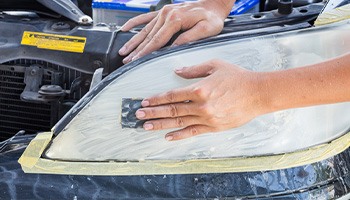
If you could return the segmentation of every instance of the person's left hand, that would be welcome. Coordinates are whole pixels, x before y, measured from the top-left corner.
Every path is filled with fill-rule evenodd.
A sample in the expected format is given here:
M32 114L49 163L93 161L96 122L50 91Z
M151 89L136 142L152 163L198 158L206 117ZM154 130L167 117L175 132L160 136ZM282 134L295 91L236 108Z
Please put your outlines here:
M172 46L183 44L218 34L222 30L225 19L230 12L234 2L233 0L215 0L201 0L203 1L189 2L178 4L167 5L159 11L143 14L131 19L121 27L121 31L128 31L133 27L143 24L148 24L139 33L134 36L119 50L119 55L126 56L123 60L123 63L128 63L132 61L159 49L167 43L176 32L183 31L173 43Z
M220 60L212 60L199 65L190 67L176 68L175 71L178 75L184 78L192 78L207 77L196 83L186 87L174 89L167 92L144 99L142 103L143 108L139 109L136 113L137 118L142 119L156 119L145 122L144 129L150 131L164 129L186 127L184 129L168 133L165 138L168 140L178 140L209 132L216 132L240 126L248 122L258 116L267 112L265 90L265 83L258 72L249 71L235 65L224 62Z

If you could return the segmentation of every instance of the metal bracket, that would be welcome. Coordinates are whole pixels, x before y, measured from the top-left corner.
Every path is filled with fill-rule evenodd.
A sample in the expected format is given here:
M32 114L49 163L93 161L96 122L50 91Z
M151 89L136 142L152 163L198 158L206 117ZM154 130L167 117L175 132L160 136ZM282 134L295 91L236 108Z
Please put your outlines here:
M20 96L22 101L34 102L38 102L39 98L40 95L38 94L39 88L39 87L42 83L43 74L43 70L40 66L36 65L33 65L25 69L25 73L24 82L26 85L24 90L21 94L21 96Z
M51 102L56 101L61 97L65 95L66 91L65 91L58 85L45 85L41 86L42 84L43 76L45 72L45 71L41 66L37 65L30 65L32 66L26 68L25 71L24 84L25 82L26 86L24 90L21 94L20 97L22 101L36 103L47 103ZM59 77L58 73L54 73L52 74L52 78L53 84L54 84L58 82Z
M88 90L92 90L97 84L101 82L104 68L99 68L97 69L96 69L92 78L91 84L90 85L90 89Z
M94 22L93 21L91 17L84 14L72 1L68 0L38 0L36 1L56 12L70 19L79 24L84 25L90 25Z

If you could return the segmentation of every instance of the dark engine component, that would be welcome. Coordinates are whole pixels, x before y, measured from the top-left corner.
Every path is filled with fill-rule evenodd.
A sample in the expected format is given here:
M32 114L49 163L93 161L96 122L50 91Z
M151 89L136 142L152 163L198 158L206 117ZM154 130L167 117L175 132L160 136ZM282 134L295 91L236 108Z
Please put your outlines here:
M261 0L260 3L260 10L263 11L270 11L278 8L279 6L279 2L282 0ZM322 2L322 0L294 0L290 2L293 4L293 7L298 7L305 6L311 4Z
M62 67L54 64L38 60L24 59L19 59L0 65L0 140L6 139L12 136L20 130L24 130L28 133L35 133L39 131L45 131L50 130L55 123L88 91L89 87L88 76L84 76L81 72ZM57 98L46 98L45 95L40 95L39 86L43 85L52 86L59 86L70 90L63 99L63 95L55 96ZM72 83L79 82L79 86L71 87Z
M6 0L0 2L0 141L15 135L19 130L24 130L28 133L35 133L41 131L49 131L52 127L72 106L88 92L94 72L98 69L103 68L103 76L107 75L124 64L122 62L123 57L119 56L118 51L139 29L135 29L134 32L119 32L118 26L103 24L89 25L70 20L52 11L47 11L34 0ZM227 33L237 35L237 39L257 34L267 34L309 27L322 8L323 4L315 4L296 9L289 15L281 15L276 11L235 16L226 21L222 34ZM8 10L26 10L26 4L29 10L33 10L36 12L8 12ZM23 1L27 3L17 7L13 4ZM37 8L30 4L36 2Z
M107 26L81 26L64 18L45 18L39 17L34 13L27 13L15 16L4 12L0 14L0 137L0 141L7 139L23 129L28 133L35 133L39 131L49 131L58 120L84 95L88 92L93 75L96 69L103 68L103 75L107 75L118 67L122 65L122 58L118 53L119 48L135 33L117 34L118 29ZM75 42L71 37L84 38L85 45L82 53L66 48L67 44L75 43L61 43L60 39ZM37 44L31 45L21 45L26 32L29 37L33 37L32 41L37 40ZM53 43L58 39L57 46L40 46L39 41L43 42L42 38L47 39Z
M39 14L45 15L57 18L64 16L68 18L77 23L85 25L91 25L92 21L91 17L86 15L70 0L54 0L50 1L44 0L2 0L0 3L0 10L17 11L31 11L35 12ZM91 9L86 9L85 2L91 2L91 0L87 1L83 0L79 2L81 6L87 13L91 13Z
M4 0L0 1L0 6L1 10L6 11L34 11L39 14L42 14L47 15L53 17L60 17L60 13L59 15L58 13L46 8L46 7L35 0L10 0L12 1L7 0Z

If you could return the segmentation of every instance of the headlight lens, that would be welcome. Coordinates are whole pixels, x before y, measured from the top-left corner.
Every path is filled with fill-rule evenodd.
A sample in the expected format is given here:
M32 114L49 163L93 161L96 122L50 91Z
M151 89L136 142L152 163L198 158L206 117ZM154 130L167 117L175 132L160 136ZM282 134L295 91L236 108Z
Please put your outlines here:
M205 134L179 141L169 142L164 139L164 135L171 130L148 132L138 129L122 129L120 123L121 99L137 97L143 98L175 88L188 85L199 80L185 80L173 74L173 68L177 66L189 66L201 63L208 60L216 58L256 71L270 71L296 67L321 62L349 52L350 40L350 26L348 21L312 29L232 41L219 42L175 52L160 56L127 70L117 78L117 72L107 77L104 81L112 81L90 100L89 95L74 107L58 125L64 127L47 150L45 156L52 159L71 160L96 160L100 161L113 160L125 161L146 160L176 160L220 158L243 156L256 156L270 154L278 154L300 150L331 141L345 133L350 128L350 103L345 103L285 110L261 116L241 127L216 133ZM73 119L68 119L76 110L81 110Z

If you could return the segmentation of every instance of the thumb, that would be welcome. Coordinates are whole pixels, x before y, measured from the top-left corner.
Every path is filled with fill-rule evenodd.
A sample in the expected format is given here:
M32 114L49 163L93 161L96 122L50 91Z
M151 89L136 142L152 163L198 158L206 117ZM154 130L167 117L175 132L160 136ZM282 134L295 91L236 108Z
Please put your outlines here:
M216 67L212 63L208 63L211 61L189 67L176 67L174 70L175 73L183 78L190 79L197 78L201 78L206 77L210 75L215 72Z

